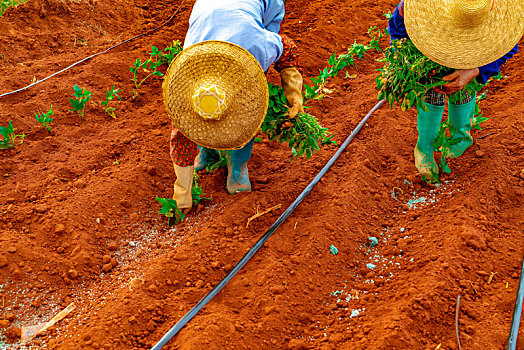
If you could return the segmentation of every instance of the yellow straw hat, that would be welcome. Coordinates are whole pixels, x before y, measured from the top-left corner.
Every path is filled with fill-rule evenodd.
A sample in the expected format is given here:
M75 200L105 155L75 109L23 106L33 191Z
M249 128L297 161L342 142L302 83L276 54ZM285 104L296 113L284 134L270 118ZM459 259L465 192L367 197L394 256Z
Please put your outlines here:
M163 85L163 93L166 110L174 125L188 138L199 145L209 148L223 150L239 149L249 142L257 132L261 125L267 112L269 95L266 77L258 61L246 49L234 44L221 41L205 41L191 46L182 51L170 65L167 71Z
M501 58L515 46L524 34L524 0L405 0L404 11L407 32L414 45L425 55L432 60L444 66L459 69L468 69L482 66Z

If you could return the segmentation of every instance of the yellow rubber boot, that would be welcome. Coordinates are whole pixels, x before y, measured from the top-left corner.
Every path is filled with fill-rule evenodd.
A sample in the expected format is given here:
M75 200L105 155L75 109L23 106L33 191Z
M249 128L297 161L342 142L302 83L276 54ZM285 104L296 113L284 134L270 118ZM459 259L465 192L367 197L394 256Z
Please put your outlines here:
M173 198L177 203L177 207L186 215L190 212L193 204L191 191L193 183L194 166L189 166L183 167L174 165L174 167L177 178L174 184L174 193Z

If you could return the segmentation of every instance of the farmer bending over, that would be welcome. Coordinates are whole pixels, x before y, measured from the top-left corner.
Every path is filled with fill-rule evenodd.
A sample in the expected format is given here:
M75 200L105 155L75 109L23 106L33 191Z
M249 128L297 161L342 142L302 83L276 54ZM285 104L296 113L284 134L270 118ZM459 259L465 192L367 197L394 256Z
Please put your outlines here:
M524 0L451 0L447 1L425 0L405 0L400 2L389 21L389 32L392 39L409 38L422 53L432 60L444 66L457 69L452 73L442 78L447 84L428 90L425 97L426 112L418 108L417 119L418 140L414 153L416 166L421 175L431 180L439 171L433 152L445 106L446 96L462 89L473 79L483 84L491 77L497 74L501 66L518 51L518 42L524 33ZM468 94L464 91L462 99L456 103L448 103L448 112L450 128L453 132L450 158L458 157L474 142L470 134L475 107L476 94Z
M284 0L196 0L189 21L189 27L184 44L184 49L170 65L163 84L165 105L173 123L173 128L170 143L171 156L177 178L174 185L174 199L179 207L186 215L192 207L191 191L194 170L199 171L219 160L219 150L227 150L228 169L227 188L230 194L252 191L248 174L247 163L250 159L255 136L264 119L268 104L268 89L265 73L274 62L275 69L280 72L282 86L290 107L290 116L294 117L299 111L303 111L302 100L302 77L298 69L296 46L288 37L278 35L284 15ZM199 152L197 157L197 144Z

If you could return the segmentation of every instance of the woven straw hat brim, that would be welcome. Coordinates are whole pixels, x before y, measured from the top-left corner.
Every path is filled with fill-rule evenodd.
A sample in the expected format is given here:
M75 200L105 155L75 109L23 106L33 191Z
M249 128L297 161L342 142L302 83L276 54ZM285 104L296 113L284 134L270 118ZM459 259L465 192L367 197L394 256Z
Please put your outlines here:
M404 11L406 28L409 36L416 47L425 55L432 60L444 66L457 69L468 69L482 66L490 63L502 57L516 45L524 34L524 0L491 0L405 0ZM476 2L481 10L469 8L469 13L477 14L469 16L465 15L461 16L456 15L459 8L464 8ZM464 10L458 13L468 13Z
M167 112L175 126L188 138L199 145L204 147L221 150L229 150L242 148L254 137L261 125L267 112L269 95L266 77L260 65L253 55L243 48L231 43L220 41L205 41L191 46L182 51L170 65L166 73L163 88L164 101ZM220 120L210 120L202 118L194 109L192 99L194 93L203 85L216 85L225 95L226 110L220 115Z

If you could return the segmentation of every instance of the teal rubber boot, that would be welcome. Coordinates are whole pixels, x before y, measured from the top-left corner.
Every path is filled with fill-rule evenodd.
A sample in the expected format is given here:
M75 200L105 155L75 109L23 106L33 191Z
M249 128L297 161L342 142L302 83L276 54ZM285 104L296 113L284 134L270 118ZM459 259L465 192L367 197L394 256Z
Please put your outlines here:
M417 110L417 124L418 138L416 147L414 151L415 160L415 164L420 174L428 181L433 182L438 181L439 168L434 156L434 144L438 136L440 126L445 106L437 106L426 103L424 103L427 108L427 112L419 108Z
M458 157L464 153L467 148L473 144L473 139L470 133L472 126L472 119L474 114L476 101L476 95L471 101L461 105L449 104L448 109L449 121L449 125L452 143L450 150L447 156L449 158L453 158Z
M194 166L194 170L198 172L205 169L208 165L211 165L219 161L220 159L219 151L212 149L207 148L200 146L198 146L199 151L200 151L198 155L195 159Z
M228 165L227 188L229 193L233 194L241 192L251 192L251 186L247 167L247 163L251 157L252 150L254 142L254 138L245 146L240 150L227 151Z

